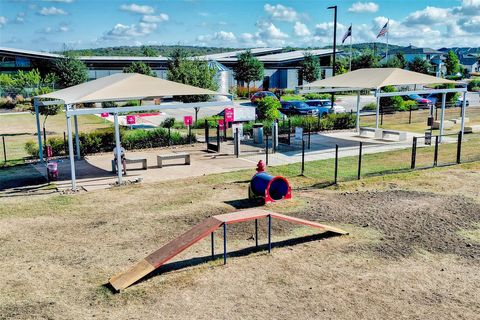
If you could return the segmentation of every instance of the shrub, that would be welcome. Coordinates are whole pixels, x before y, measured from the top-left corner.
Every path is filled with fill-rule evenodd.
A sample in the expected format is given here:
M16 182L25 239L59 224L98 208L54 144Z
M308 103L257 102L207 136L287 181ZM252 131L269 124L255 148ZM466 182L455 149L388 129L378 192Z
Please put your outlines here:
M380 100L380 107L383 112L396 111L404 110L404 102L405 102L402 97L398 96L393 96L391 97L381 97ZM396 88L392 86L385 86L382 91L385 92L397 92Z
M103 109L104 108L111 108L116 107L119 105L116 102L112 101L106 101L101 103Z
M30 104L27 103L23 104L16 104L14 110L18 112L29 111L33 111L33 106Z
M56 156L62 155L65 154L65 147L63 138L57 137L51 137L47 139L47 145L51 146L53 155Z
M39 150L38 145L37 143L31 140L26 142L24 148L25 150L30 156L35 158L38 157Z
M13 98L9 96L5 98L0 98L0 108L11 109L15 107L15 103Z
M282 96L282 100L285 101L291 101L293 100L304 101L305 99L302 95L298 94L290 94Z
M272 97L266 97L260 100L259 100L257 105L258 115L259 120L273 120L279 118L280 114L278 110L281 106L280 102L276 99Z
M236 95L236 96L242 98L246 98L250 97L248 95L248 88L243 86L238 86L234 88ZM250 91L250 95L252 95L257 92L262 90L256 87L252 87L249 89Z
M128 101L123 105L124 107L131 106L140 106L141 104L139 100L132 100Z
M175 118L171 117L167 117L162 123L161 126L164 128L172 128L174 126L175 122Z
M476 79L472 79L468 84L467 87L469 91L480 91L480 78L474 78Z
M295 92L295 90L293 89L284 89L284 94L294 94Z
M403 111L416 110L418 109L418 105L416 101L412 100L406 100L408 101L404 101L403 108L402 112Z
M304 95L305 99L309 100L324 99L331 99L331 94L325 93L308 93ZM334 96L334 100L336 100L336 96Z
M372 102L367 104L361 109L364 111L375 111L376 109L376 103Z
M210 128L216 127L218 123L218 119L222 119L222 117L220 116L213 116L209 117L199 118L197 122L193 124L193 128L200 129L204 129L205 127L205 120L207 120Z

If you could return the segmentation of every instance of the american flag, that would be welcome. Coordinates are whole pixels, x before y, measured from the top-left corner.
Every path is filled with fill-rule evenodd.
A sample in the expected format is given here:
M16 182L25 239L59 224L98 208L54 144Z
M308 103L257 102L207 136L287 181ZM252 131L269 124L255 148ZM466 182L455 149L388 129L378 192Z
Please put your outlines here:
M388 31L388 22L389 24L388 20L386 23L380 31L378 35L377 34L377 38L382 37L380 36L385 36L385 35Z
M348 29L344 36L343 36L342 40L342 44L344 43L346 39L350 36L352 36L352 24Z

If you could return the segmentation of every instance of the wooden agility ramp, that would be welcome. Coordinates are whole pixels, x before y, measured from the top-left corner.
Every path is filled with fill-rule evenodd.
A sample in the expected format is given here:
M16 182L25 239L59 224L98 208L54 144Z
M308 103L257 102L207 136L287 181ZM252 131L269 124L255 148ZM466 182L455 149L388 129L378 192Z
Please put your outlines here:
M226 263L227 252L226 248L227 240L227 225L244 221L255 220L256 244L258 247L258 227L257 220L263 218L268 218L268 250L271 251L271 222L272 218L278 219L308 226L343 235L348 233L343 230L314 222L259 209L248 209L240 211L226 214L216 215L206 219L196 225L191 229L152 253L128 270L110 278L109 283L118 291L122 290L133 284L164 264L175 256L210 234L212 235L212 256L214 256L213 245L213 232L217 229L223 226L224 236L224 263Z

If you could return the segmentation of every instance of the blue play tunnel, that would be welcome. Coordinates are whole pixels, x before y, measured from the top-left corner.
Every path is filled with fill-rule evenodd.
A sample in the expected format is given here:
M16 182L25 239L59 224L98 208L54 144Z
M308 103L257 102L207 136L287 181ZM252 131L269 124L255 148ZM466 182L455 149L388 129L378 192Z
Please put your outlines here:
M291 188L288 182L284 177L278 176L273 176L265 172L261 172L254 175L251 180L250 187L250 193L249 191L250 198L261 197L265 199L265 203L268 203L284 199L291 199Z

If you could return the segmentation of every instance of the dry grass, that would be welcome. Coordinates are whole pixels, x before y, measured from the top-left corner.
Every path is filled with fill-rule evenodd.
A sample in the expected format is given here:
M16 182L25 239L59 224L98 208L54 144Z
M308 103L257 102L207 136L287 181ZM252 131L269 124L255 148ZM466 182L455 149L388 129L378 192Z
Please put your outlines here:
M401 257L379 255L373 248L387 241L389 236L374 226L355 223L356 210L350 212L352 222L330 220L325 222L347 229L352 235L275 248L270 256L262 251L230 258L226 267L219 261L190 259L210 255L209 240L202 241L176 258L172 271L155 276L132 287L120 294L113 294L103 286L109 277L126 268L207 216L234 211L234 206L249 205L244 201L247 184L244 173L200 177L174 182L136 185L74 195L50 195L3 198L0 208L0 301L0 319L140 319L151 318L174 319L205 319L286 318L315 319L323 318L346 319L450 318L471 319L480 313L478 284L480 277L478 273L479 260L456 255L429 251L422 247L414 248L414 253ZM477 185L480 162L466 165L378 177L342 184L338 189L296 191L294 201L268 205L269 209L300 216L315 209L312 199L333 199L340 194L365 192L364 206L377 200L366 198L369 190L384 190L390 198L389 190L422 190L433 195L444 194L463 196L480 205ZM251 224L245 223L229 227L229 250L234 251L253 245ZM312 234L313 230L275 221L273 241ZM266 225L261 224L260 242L264 244ZM217 234L216 251L221 254L221 235ZM322 221L323 213L319 210L315 220Z

